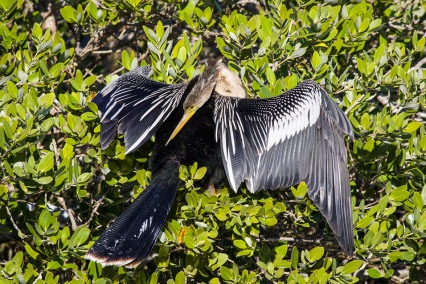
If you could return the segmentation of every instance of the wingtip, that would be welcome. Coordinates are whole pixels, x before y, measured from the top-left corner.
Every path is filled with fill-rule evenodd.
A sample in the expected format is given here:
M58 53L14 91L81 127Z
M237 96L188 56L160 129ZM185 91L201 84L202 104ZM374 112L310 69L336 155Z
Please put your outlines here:
M345 251L346 255L350 257L354 255L354 249L352 248L349 250Z
M345 253L346 255L350 257L354 255L354 244L355 243L351 242L348 244L340 244L340 245Z
M355 245L354 240L353 230L352 226L349 227L351 228L339 233L333 230L333 232L337 240L340 247L345 253L348 257L353 256L355 250L354 245Z
M135 151L137 149L135 148L131 148L126 146L128 145L125 145L125 153L123 154L127 155Z

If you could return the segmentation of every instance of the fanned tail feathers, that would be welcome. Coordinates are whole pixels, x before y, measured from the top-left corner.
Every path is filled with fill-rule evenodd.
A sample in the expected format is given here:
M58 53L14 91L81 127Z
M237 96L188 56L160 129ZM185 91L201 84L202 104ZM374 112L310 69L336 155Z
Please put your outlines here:
M129 206L125 210L106 230L91 248L84 258L98 262L104 265L113 265L131 267L136 267L148 256L160 232L175 198L178 186L178 181L177 170L179 165L173 162L169 162L164 167L153 179L151 183L139 197Z

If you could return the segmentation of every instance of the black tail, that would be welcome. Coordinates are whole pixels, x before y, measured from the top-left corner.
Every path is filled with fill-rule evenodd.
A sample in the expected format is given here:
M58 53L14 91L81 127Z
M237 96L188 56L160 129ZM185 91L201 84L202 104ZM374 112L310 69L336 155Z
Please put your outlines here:
M173 203L178 187L178 164L169 162L155 175L150 184L140 196L112 223L91 248L84 258L98 262L104 265L114 265L130 267L137 267L149 254L167 217L169 211Z

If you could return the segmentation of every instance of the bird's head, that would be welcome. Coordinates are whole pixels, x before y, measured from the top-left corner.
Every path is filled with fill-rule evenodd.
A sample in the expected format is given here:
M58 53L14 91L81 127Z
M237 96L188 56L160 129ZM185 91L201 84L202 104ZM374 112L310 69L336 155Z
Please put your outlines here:
M167 143L168 143L174 138L187 122L195 113L201 107L209 100L214 90L220 95L244 98L246 95L241 79L224 64L221 59L216 61L211 61L207 62L205 72L195 79L197 81L191 86L193 86L183 104L184 114L180 122L179 122Z
M217 74L221 68L227 68L222 62L222 60L219 60L215 62L210 61L206 65L206 70L199 77L195 78L196 81L186 98L183 104L184 115L178 124L168 140L166 145L176 136L183 127L195 113L198 109L202 107L210 98L216 85Z

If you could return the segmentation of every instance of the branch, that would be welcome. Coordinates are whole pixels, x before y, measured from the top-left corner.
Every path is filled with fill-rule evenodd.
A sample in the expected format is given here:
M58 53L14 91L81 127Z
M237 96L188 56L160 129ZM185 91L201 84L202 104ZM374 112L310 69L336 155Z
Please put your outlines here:
M7 213L12 224L15 229L16 230L18 231L18 235L23 239L29 237L21 231L15 222L10 211L8 206L5 206Z
M55 137L55 133L54 129L55 131L54 127L53 130L51 134L52 138L52 142L55 158L56 163L57 167L58 170L60 167L60 156L57 145Z
M73 210L68 208L66 204L65 199L62 197L57 197L57 199L59 203L62 207L68 214L70 219L72 231L76 231L78 227L74 216L74 212Z
M416 71L418 70L423 66L421 65L426 64L426 57L424 57L424 58L420 60L420 61L416 63L416 65L411 68L410 68L409 72L412 71Z
M105 198L106 195L105 194L102 198L97 201L96 201L91 214L89 218L85 223L86 227L87 226L90 224L94 217L97 213L99 207L102 203Z

